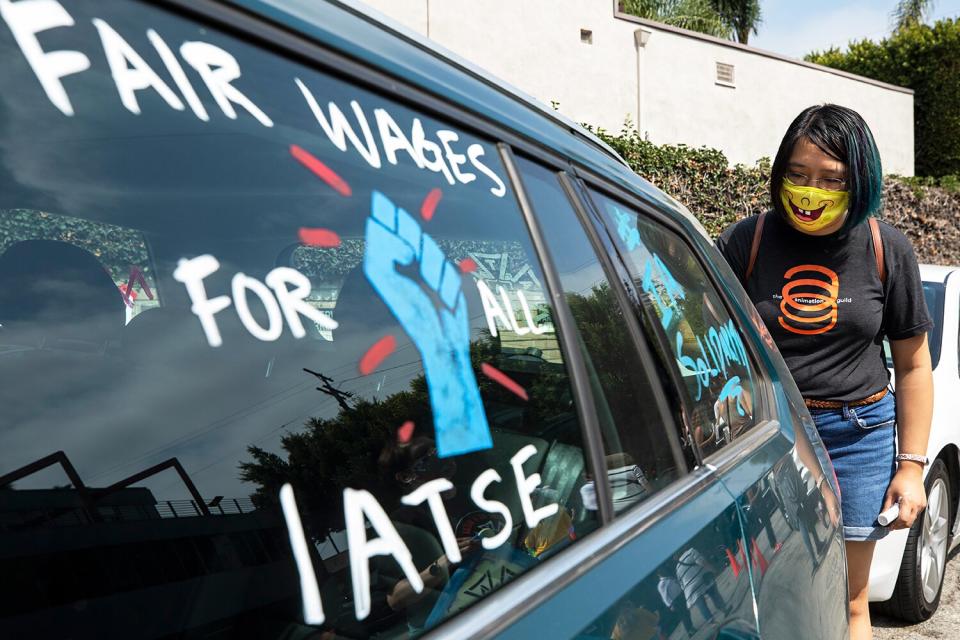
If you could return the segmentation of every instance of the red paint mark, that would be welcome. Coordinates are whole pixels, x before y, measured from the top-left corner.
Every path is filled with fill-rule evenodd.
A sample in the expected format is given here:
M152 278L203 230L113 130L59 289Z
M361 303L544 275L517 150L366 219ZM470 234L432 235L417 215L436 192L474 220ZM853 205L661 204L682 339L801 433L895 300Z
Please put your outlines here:
M429 221L431 220L435 213L436 208L442 196L442 192L440 188L434 188L428 193L423 202L421 208L421 215L424 220Z
M397 439L399 443L404 444L408 443L412 437L415 426L414 422L410 421L406 421L399 428L397 432Z
M119 287L124 301L126 305L132 307L134 300L139 296L134 289L134 284L139 284L141 288L150 300L154 300L154 295L148 285L141 269L137 266L133 265L131 267L127 283Z
M344 196L352 196L352 191L349 185L337 174L312 154L295 144L290 146L290 152L292 156L326 183L337 192Z
M396 348L396 339L391 335L387 335L382 338L372 345L362 357L359 364L359 370L362 375L368 375L374 371Z
M476 271L478 267L477 263L473 259L468 257L469 258L465 258L458 263L458 266L462 273L472 273Z
M300 242L306 245L320 247L339 247L341 243L340 237L333 231L326 229L301 227L298 233Z
M528 395L524 388L504 373L491 365L487 363L481 363L481 371L488 377L524 400L528 400Z

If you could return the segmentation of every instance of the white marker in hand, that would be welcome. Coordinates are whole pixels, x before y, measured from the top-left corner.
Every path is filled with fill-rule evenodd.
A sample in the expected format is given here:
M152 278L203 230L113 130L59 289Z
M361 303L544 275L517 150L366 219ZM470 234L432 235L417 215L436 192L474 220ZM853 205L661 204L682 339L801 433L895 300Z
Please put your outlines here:
M900 510L899 502L894 504L888 509L878 515L877 520L880 525L885 527L895 521L899 516Z

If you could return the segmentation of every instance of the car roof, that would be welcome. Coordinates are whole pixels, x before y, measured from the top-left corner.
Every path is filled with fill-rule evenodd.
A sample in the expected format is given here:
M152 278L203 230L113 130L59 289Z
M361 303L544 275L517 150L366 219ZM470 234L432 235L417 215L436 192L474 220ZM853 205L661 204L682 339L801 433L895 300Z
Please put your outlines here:
M686 222L690 229L711 241L702 225L684 206L634 173L617 153L590 132L524 93L356 0L223 0L287 29L298 33L340 53L402 80L507 129L537 145L544 147L604 177L624 189Z
M923 281L934 282L945 282L950 273L959 269L960 267L938 265L920 264L920 273Z

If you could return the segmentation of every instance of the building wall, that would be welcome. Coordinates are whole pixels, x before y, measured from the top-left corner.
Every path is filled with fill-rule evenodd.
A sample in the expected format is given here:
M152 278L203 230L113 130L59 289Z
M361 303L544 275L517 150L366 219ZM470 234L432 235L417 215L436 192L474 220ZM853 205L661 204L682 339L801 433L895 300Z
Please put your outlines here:
M659 143L676 142L720 148L735 162L751 163L761 156L773 157L786 128L801 109L814 104L830 102L850 107L859 112L869 124L879 147L886 172L912 175L914 167L913 95L806 65L758 54L742 48L718 45L710 41L666 32L652 33L645 50L643 89L647 104L643 113L642 130L648 131L651 140ZM716 62L734 64L736 88L716 84Z
M365 0L369 5L547 104L554 103L569 118L618 132L626 120L654 142L714 147L723 151L731 161L751 164L763 156L772 157L788 124L805 106L831 101L859 111L873 129L887 173L913 175L913 96L911 92L743 46L617 14L614 0ZM716 83L716 62L734 64L735 88ZM650 33L645 46L638 45L634 34L640 29ZM583 43L581 30L590 30L592 43Z

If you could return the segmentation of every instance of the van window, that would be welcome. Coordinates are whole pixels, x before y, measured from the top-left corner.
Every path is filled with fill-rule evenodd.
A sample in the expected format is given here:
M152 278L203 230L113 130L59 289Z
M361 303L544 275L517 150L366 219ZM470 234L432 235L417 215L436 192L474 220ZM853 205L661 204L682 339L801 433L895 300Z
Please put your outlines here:
M706 456L738 438L756 423L755 400L759 400L757 369L745 345L743 336L697 258L680 236L622 204L593 190L592 195L632 274L637 291L642 293L660 321L655 330L662 332L668 352L667 363L683 381L691 422L686 438Z
M624 311L579 220L555 173L531 161L519 158L518 165L526 192L537 215L564 290L565 297L577 326L577 343L583 354L593 395L605 451L607 481L610 486L614 510L618 514L650 497L658 490L679 477L680 473L671 448L671 440L657 407L654 388L627 329ZM588 502L592 497L593 486L585 487Z
M0 459L0 624L8 637L305 637L315 632L349 638L416 636L485 597L518 575L535 568L597 527L597 512L584 506L580 490L589 482L577 413L540 266L494 141L338 77L298 65L236 38L138 3L1 3L0 149Z

